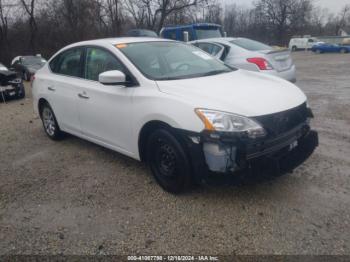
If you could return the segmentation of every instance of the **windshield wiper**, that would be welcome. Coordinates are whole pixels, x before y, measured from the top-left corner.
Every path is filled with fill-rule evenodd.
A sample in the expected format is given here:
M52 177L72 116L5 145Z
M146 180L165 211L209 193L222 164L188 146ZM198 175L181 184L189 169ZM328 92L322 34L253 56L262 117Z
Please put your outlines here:
M209 72L201 74L194 74L181 76L165 77L159 78L155 80L159 81L174 80L178 80L192 78L202 77L207 76L216 75L218 74L232 72L229 70L214 70Z
M232 71L226 70L212 70L214 71L210 71L201 75L202 76L210 76L219 74L231 72Z

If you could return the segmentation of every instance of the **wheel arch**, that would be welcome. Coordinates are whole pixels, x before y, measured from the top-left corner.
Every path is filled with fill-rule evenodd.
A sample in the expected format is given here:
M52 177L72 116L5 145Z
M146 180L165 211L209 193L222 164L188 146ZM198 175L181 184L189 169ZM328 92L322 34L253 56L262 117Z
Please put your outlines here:
M153 120L144 124L139 133L138 140L138 147L140 160L143 162L146 161L147 157L147 142L149 137L152 133L154 131L158 129L163 128L170 131L173 127L167 123L163 121L157 120Z
M43 105L45 104L49 104L49 102L44 98L40 98L38 101L38 111L40 118L42 114Z

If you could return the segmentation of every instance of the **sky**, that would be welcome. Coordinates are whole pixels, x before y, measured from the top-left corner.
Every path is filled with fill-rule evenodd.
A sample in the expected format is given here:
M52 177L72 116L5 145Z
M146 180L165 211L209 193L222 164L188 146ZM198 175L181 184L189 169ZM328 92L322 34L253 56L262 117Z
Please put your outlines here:
M340 11L342 7L346 4L350 4L350 0L314 0L314 4L315 6L319 6L322 8L327 8L331 11L330 12L336 13ZM255 0L224 0L225 3L236 3L240 5L251 6L254 1Z

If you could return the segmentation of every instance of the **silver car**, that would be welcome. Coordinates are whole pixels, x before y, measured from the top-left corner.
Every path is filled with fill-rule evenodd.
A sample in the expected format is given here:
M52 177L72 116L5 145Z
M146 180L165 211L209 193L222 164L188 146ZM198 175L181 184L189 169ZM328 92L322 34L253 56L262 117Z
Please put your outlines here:
M224 38L216 38L206 39L190 42L194 45L225 62L225 64L241 69L261 72L267 74L278 76L292 82L296 82L296 68L292 59L290 51L286 49L275 50L270 46L264 44L247 38L235 38L228 37Z

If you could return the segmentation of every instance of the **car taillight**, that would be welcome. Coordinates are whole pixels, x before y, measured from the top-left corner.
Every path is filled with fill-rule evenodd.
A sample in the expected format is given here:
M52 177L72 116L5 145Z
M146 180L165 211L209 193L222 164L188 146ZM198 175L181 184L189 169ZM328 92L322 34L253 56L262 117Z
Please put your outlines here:
M33 83L35 79L35 75L33 74L30 79L30 86L33 87Z
M257 57L255 58L249 58L246 60L250 63L254 63L253 64L257 65L260 70L271 70L274 68L271 65L266 59Z

